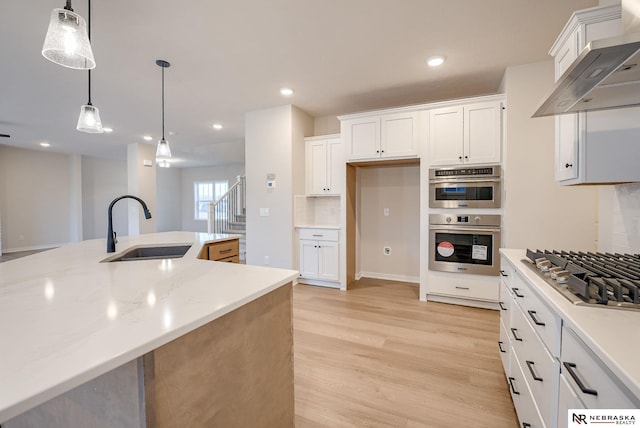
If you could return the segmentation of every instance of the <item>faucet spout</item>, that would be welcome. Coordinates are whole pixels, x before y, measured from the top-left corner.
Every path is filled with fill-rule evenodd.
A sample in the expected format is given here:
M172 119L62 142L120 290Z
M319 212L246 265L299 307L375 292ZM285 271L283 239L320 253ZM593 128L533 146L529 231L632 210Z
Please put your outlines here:
M152 217L150 212L145 202L141 199L135 196L129 195L124 195L114 199L110 204L108 208L108 219L107 242L107 253L111 253L115 252L116 238L116 234L113 230L112 209L116 202L122 199L128 198L136 200L140 203L143 209L146 220Z

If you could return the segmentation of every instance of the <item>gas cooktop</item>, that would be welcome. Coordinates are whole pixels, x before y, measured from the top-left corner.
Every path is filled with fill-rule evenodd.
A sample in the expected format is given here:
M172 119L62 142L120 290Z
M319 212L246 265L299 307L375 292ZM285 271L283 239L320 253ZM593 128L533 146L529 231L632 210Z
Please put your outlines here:
M584 252L527 250L526 257L522 261L548 283L574 304L579 305L592 305L598 307L634 310L640 310L640 255Z

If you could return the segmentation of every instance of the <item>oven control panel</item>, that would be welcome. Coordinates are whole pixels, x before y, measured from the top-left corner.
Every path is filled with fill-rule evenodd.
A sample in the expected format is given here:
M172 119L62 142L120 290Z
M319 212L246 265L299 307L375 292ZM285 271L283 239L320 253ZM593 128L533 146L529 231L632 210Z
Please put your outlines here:
M441 214L429 214L429 225L446 225L469 226L501 226L501 215L475 215Z

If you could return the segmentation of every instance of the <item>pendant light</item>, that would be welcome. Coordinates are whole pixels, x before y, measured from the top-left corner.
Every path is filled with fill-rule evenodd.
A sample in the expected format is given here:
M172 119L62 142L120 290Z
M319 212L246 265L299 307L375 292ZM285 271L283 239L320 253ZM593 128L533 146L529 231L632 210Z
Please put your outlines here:
M89 39L87 33L85 21L81 16L74 12L71 6L71 0L66 0L66 4L63 9L57 8L52 11L49 24L42 51L42 55L47 59L62 66L75 69L91 69L95 68L95 62Z
M92 105L91 98L91 70L88 70L88 103L82 106L77 124L77 130L89 133L102 133L104 132L101 121L98 108ZM88 39L91 40L91 0L88 0Z
M159 140L156 153L156 159L162 159L171 158L171 152L168 141L165 140L164 131L164 117L165 119L164 110L164 70L170 66L170 63L164 60L157 60L156 63L162 70L162 136L161 140Z

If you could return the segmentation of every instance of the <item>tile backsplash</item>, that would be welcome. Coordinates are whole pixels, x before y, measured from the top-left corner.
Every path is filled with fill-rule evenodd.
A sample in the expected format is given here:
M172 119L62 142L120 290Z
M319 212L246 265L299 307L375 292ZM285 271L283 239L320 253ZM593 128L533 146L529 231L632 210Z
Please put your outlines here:
M635 183L611 186L601 186L598 190L598 235L599 239L598 246L599 251L626 253L640 253L640 183Z

